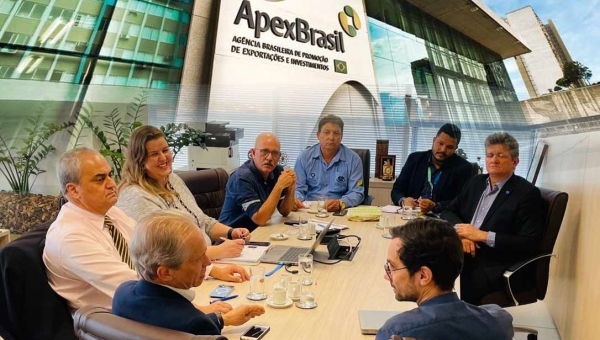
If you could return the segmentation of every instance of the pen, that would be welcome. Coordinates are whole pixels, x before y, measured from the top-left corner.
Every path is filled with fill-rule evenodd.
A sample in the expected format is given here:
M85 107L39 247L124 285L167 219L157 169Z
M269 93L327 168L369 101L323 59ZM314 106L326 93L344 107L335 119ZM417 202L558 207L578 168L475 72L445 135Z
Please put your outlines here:
M232 296L221 298L211 301L210 300L210 304L212 304L216 302L223 301L227 301L238 297L238 295L232 295Z

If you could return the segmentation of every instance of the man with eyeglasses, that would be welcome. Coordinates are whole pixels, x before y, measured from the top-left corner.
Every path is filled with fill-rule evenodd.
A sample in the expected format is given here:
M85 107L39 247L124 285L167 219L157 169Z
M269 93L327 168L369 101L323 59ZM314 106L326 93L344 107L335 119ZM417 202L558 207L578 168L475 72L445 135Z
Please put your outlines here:
M360 205L364 199L363 174L362 162L358 154L345 146L341 143L343 135L344 122L340 117L333 115L328 115L319 120L317 136L319 143L303 151L298 158L295 165L295 170L297 175L296 198L294 209L304 208L303 201L316 201L321 197L327 197L326 206L328 211L340 211L346 208Z
M514 334L511 315L497 305L474 306L460 300L458 296L453 290L454 284L463 266L463 255L461 241L451 225L447 222L435 219L418 219L409 221L406 225L392 228L390 232L392 237L388 247L386 264L384 265L385 279L389 281L398 301L416 302L418 307L390 318L378 331L376 340L388 340L395 335L423 339L464 340L467 339L510 340Z
M503 274L510 265L529 258L537 252L541 241L543 229L543 210L540 190L523 178L514 174L515 169L519 162L519 144L510 134L502 132L489 135L485 141L487 174L475 176L467 184L458 196L449 205L440 217L454 225L463 245L463 249L466 255L463 273L461 277L461 297L464 301L474 304L484 303L486 295L505 290ZM531 272L510 279L513 291L518 292L532 288L530 284L535 283L535 273Z
M240 227L247 228L251 231L266 224L277 209L283 216L288 216L294 205L294 199L296 184L296 175L293 169L284 170L278 163L281 156L279 139L272 133L262 133L256 138L255 146L251 151L251 159L247 161L232 173L227 184L225 202L218 221L233 228Z

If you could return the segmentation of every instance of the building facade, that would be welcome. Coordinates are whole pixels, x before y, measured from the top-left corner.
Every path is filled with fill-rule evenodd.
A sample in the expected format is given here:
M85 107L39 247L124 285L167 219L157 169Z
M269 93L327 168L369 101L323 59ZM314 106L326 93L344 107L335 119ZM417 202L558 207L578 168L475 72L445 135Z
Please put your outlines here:
M359 54L353 47L359 38L369 42L359 50L361 54L370 49L363 64L359 83L353 80L352 72L358 68L353 55L337 53L348 65L347 75L340 71L333 57L318 70L296 65L292 73L302 75L282 77L288 83L268 83L273 75L287 70L273 68L261 73L264 87L254 89L243 76L236 84L215 85L220 73L219 48L219 16L224 2L233 9L239 7L243 0L103 0L0 0L0 86L8 90L0 92L0 115L10 124L13 137L21 134L24 116L32 116L40 104L47 120L57 122L76 118L82 104L93 103L95 111L111 112L117 106L124 115L129 102L141 91L148 93L148 104L144 121L157 126L170 122L204 123L211 120L227 121L245 129L245 138L240 141L240 160L244 160L258 133L269 130L279 135L290 166L305 147L315 142L316 122L324 113L336 113L345 120L344 143L350 147L374 148L376 139L390 139L390 154L396 154L398 171L411 151L429 149L434 132L445 122L454 122L463 128L463 148L472 161L484 155L483 141L489 133L500 130L510 130L521 142L522 161L530 152L530 133L502 60L530 52L505 23L478 0L471 0L468 7L458 0L449 0L432 5L423 0L370 0L327 3L333 15L326 15L327 10L304 12L298 7L298 18L328 32L334 32L350 54ZM281 16L295 13L292 1L251 0L253 8ZM345 77L342 85L321 97L319 81ZM355 38L338 19L338 12L354 19ZM38 181L52 189L54 172L50 168ZM310 51L310 47L272 37L275 42ZM68 139L55 142L59 154L67 148ZM182 168L187 162L183 151L175 160ZM358 11L354 13L345 9L348 4ZM301 79L313 80L318 85L310 85ZM277 6L289 6L281 12Z
M557 80L563 77L562 66L564 63L573 61L555 26L550 19L545 26L535 12L532 7L528 6L506 14L506 20L509 25L513 28L530 47L533 52L515 57L521 75L523 79L530 97L534 98L553 91Z

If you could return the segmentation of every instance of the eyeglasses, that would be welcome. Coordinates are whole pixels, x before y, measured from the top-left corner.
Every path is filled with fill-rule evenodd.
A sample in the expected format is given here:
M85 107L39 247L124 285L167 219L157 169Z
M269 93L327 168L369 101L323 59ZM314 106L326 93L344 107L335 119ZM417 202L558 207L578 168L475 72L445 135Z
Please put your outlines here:
M258 151L261 157L266 157L270 154L273 158L278 158L281 156L281 152L277 150L262 149L258 149L255 151Z
M404 269L408 269L407 268L406 266L401 268L391 269L390 270L390 266L388 262L387 261L384 265L384 269L389 279L391 280L391 272L400 270Z

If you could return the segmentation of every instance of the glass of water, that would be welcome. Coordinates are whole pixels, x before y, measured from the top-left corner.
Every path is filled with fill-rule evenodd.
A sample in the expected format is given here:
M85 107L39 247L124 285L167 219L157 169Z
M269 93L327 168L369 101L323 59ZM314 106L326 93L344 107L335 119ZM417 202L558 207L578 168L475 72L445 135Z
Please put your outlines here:
M250 300L258 301L266 299L267 295L265 289L265 268L261 266L250 267L250 292L245 296Z
M402 219L407 220L409 220L413 218L412 214L413 210L413 206L410 204L406 203L405 204L406 200L402 200L402 207L403 215Z
M313 281L312 273L313 271L313 254L300 254L298 257L298 262L300 278L300 282L304 285L312 285Z
M387 216L382 214L380 217L379 224L383 231L382 237L390 239L391 237L391 233L390 235L389 229L391 226L391 224L390 217Z
M310 222L308 218L308 216L301 216L301 218L299 226L299 232L297 238L301 240L308 240L312 239L312 237L310 233Z
M318 199L318 212L316 216L322 218L327 217L329 216L327 210L326 204L327 198L326 196L320 196Z
M315 290L314 286L302 286L301 288L299 300L299 301L295 303L298 308L307 309L311 309L317 307L317 306L314 289Z

